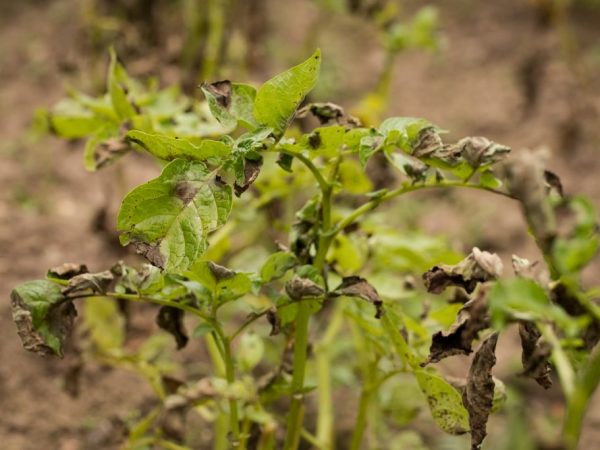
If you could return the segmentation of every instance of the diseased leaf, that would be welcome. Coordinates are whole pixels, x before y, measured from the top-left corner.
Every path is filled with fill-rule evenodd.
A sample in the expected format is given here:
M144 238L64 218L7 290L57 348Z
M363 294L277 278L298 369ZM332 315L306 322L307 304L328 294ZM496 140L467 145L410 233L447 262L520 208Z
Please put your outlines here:
M205 139L201 140L196 144L189 139L168 136L163 134L148 133L140 130L130 130L126 136L128 140L139 145L150 153L158 158L165 160L172 160L178 158L191 159L203 161L214 159L218 160L227 156L231 153L231 147L223 142L219 141Z
M476 168L485 165L492 164L501 160L512 150L508 147L495 143L483 137L467 137L462 139L457 143L455 145L464 159L468 162L471 167Z
M90 171L95 171L111 164L126 154L131 150L131 146L124 139L111 137L114 134L110 131L103 132L98 132L87 141L84 150L84 164L86 169Z
M63 294L68 295L85 291L92 291L93 293L102 294L106 293L109 287L114 280L114 274L108 270L97 273L84 273L70 278L67 286L62 290Z
M157 325L162 329L170 333L174 337L178 350L183 348L186 346L189 339L183 323L184 313L182 310L171 306L162 306L156 318Z
M522 353L523 375L535 379L537 383L545 389L549 389L552 385L551 370L549 359L552 349L549 344L540 340L541 334L534 323L525 321L519 322L519 332L522 348Z
M46 276L51 279L64 280L68 280L73 277L77 275L83 274L88 272L87 266L83 264L69 263L65 263L61 265L50 269L49 269Z
M360 126L360 120L350 115L347 115L342 107L336 104L328 102L329 103L312 103L307 105L297 112L297 118L304 118L309 112L318 119L321 125L333 125L331 124L346 125L356 127Z
M202 162L177 159L167 165L159 177L134 189L124 199L119 212L117 227L121 234L122 245L134 244L137 250L155 265L170 271L186 270L206 250L208 234L223 225L226 221L232 206L232 192L231 187L216 180L213 175Z
M449 434L458 435L468 432L469 428L469 421L468 414L462 403L460 392L438 375L424 370L416 370L414 373L417 379L419 386L426 397L432 416L437 425Z
M209 261L197 261L185 275L189 278L198 282L211 291L217 300L221 302L237 299L250 291L252 287L252 283L248 275L240 272L236 272Z
M276 76L268 81L258 90L254 103L254 115L259 123L272 128L279 135L283 134L289 123L293 118L297 109L306 96L316 84L319 73L321 58L321 53L318 49L311 57L302 63Z
M364 278L357 276L343 277L341 284L333 291L328 295L333 296L340 296L357 297L372 303L375 307L376 311L375 318L380 318L384 312L382 299L379 296L375 288Z
M274 336L279 334L281 330L281 319L275 306L267 311L266 316L271 326L271 330L269 334L270 336Z
M296 300L300 300L307 297L321 297L324 293L324 289L309 278L302 278L296 275L296 276L286 283L285 288L287 293L291 299Z
M480 250L475 246L470 255L462 261L454 266L442 265L435 266L423 275L423 279L428 292L438 294L442 292L449 286L458 286L463 288L469 293L473 292L478 283L482 283L490 280L495 279L501 275L503 267L500 258L495 254Z
M483 341L476 353L470 368L465 389L463 393L463 403L467 410L469 415L469 421L471 432L471 446L472 450L479 450L486 435L486 427L488 418L493 406L495 384L491 373L492 369L496 362L495 350L498 337L498 333L493 333Z
M261 278L263 283L267 283L275 279L278 279L284 276L286 272L299 264L297 257L292 252L277 252L270 255L266 262L263 265L260 272Z
M228 129L235 129L239 123L247 129L252 130L258 126L253 114L253 107L256 94L255 88L246 84L232 83L228 80L224 80L209 84L203 84L201 88L208 102L212 114L222 125Z
M260 158L256 160L245 158L243 160L244 169L243 170L243 180L241 183L235 182L234 187L235 194L239 197L244 192L248 189L258 176L264 159Z
M62 357L62 345L73 329L74 318L77 314L72 302L68 301L62 293L59 285L46 280L35 280L26 282L14 288L11 294L11 301L12 315L20 338L25 349L44 356L52 354Z
M466 355L472 353L472 343L477 337L479 332L485 329L489 326L489 320L486 297L488 290L481 286L477 293L476 297L464 304L458 314L455 322L447 332L439 331L432 336L432 341L428 358L420 366L424 366L432 362L438 362L442 359L453 355L460 354Z

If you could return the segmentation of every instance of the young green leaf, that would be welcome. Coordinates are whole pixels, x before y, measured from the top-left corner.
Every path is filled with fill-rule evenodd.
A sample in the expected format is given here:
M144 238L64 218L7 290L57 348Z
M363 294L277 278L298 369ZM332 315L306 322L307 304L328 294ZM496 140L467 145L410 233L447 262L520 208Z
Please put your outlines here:
M216 264L209 261L198 261L184 274L190 279L198 282L212 292L217 301L222 302L234 300L244 295L250 291L252 287L252 282L246 273L236 272Z
M287 271L299 264L297 257L292 252L277 252L269 256L269 257L262 267L260 273L263 283L267 283L275 279L278 279L284 276Z
M127 81L128 77L126 72L122 65L117 61L117 57L115 51L111 47L110 52L110 63L108 75L108 92L109 92L113 107L119 118L123 120L132 118L136 113L127 96L127 93L124 84Z
M121 233L121 243L125 245L133 243L138 251L155 265L170 271L179 271L187 269L206 250L208 234L223 225L226 221L232 206L232 190L230 186L218 181L202 162L177 159L166 166L159 177L134 189L124 199L119 212L117 227Z
M219 141L205 139L200 141L197 146L188 139L168 136L168 135L148 133L137 130L130 130L126 136L128 140L139 145L153 155L164 160L171 160L179 158L191 159L205 161L212 158L222 158L228 156L232 148L223 142Z
M255 88L246 84L232 83L228 80L207 84L203 84L201 88L206 98L212 114L225 128L234 130L237 127L238 123L247 129L252 130L258 126L253 114L253 107L256 94Z
M12 316L25 349L43 355L53 354L62 357L62 345L67 336L71 333L76 310L70 301L66 301L58 284L45 280L36 280L26 282L13 289L11 297Z
M321 53L318 49L311 57L302 63L280 74L269 80L258 90L254 103L254 115L260 124L273 128L278 135L282 135L289 123L293 118L298 107L317 82L321 60Z

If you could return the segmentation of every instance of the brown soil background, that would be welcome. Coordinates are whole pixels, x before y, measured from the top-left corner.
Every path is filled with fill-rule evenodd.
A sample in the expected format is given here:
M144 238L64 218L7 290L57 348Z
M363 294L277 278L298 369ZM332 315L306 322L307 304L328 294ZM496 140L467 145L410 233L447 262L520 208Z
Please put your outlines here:
M110 439L112 418L138 408L148 397L149 391L135 375L90 364L82 373L80 397L72 398L61 388L69 360L42 359L23 351L10 317L9 294L14 284L43 275L45 269L66 261L86 262L92 270L100 269L126 254L115 245L115 237L92 231L92 224L100 208L115 205L107 199L120 196L112 184L118 169L130 187L149 178L157 171L151 162L138 157L128 160L123 169L112 168L98 174L85 173L81 160L82 143L68 144L51 138L33 141L26 136L35 107L48 107L64 95L66 84L89 90L103 72L91 70L99 64L81 42L80 3L74 0L0 2L0 294L0 448L4 450L55 449L65 450L115 448ZM480 134L516 149L546 147L551 155L550 168L561 176L567 193L577 192L588 195L598 204L600 197L599 173L600 43L600 10L576 8L571 17L587 67L584 89L566 63L556 29L540 27L531 4L523 0L488 2L456 0L436 3L440 10L446 46L438 56L409 52L398 56L389 115L423 116L451 131L451 137ZM423 223L428 231L447 234L466 244L479 243L506 256L515 253L536 258L536 253L527 239L519 213L510 202L479 201L466 194L451 204L441 203ZM330 99L349 106L371 87L384 57L372 32L360 29L352 19L333 17L323 39L324 56L335 54L336 70L347 92L338 92ZM307 1L270 2L269 18L278 48L296 48L298 54L316 11ZM157 73L165 83L177 80L177 68L172 64L159 64L161 55L136 55L128 66L133 73ZM597 396L590 409L581 449L598 448L600 436L600 400ZM296 58L285 56L278 63L250 75L258 82ZM523 79L525 71L536 88L536 100L527 110ZM154 325L150 316L141 316L139 327L150 331ZM532 388L532 406L546 394ZM278 17L290 17L290 10L295 10L293 22L278 22ZM591 283L597 279L597 266L587 274ZM464 226L472 218L477 221L476 229ZM516 357L510 344L504 353Z

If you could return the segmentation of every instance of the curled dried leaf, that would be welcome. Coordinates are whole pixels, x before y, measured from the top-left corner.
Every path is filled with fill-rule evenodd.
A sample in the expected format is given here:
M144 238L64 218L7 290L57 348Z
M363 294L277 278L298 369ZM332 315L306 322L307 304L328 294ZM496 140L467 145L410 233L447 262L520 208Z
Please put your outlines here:
M438 294L442 292L449 286L456 286L464 288L469 293L473 292L478 283L482 283L497 278L501 275L503 268L500 258L495 254L480 250L475 246L469 256L459 263L452 266L442 264L434 267L428 271L423 275L423 279L428 292Z
M476 297L466 303L459 311L455 323L445 332L439 331L432 336L432 342L430 348L430 353L428 357L420 366L425 366L433 362L438 362L447 357L458 354L466 355L472 353L472 344L480 332L489 327L489 318L487 300L487 286L481 286L477 293Z
M419 132L417 139L412 148L412 156L419 158L424 158L439 157L444 147L442 140L434 127L426 127Z
M91 291L95 293L102 294L106 293L109 287L113 282L115 277L113 273L109 270L97 273L86 273L75 276L69 280L69 285L62 290L63 294L68 295L85 291Z
M281 319L279 316L275 307L273 307L268 310L266 314L268 321L271 326L271 330L269 334L270 336L274 336L279 334L281 330Z
M471 429L471 450L479 450L486 435L486 427L488 418L493 406L495 384L491 373L492 369L496 362L495 350L498 337L498 333L493 333L483 341L476 353L470 368L465 389L463 393L463 403L469 414L469 422Z
M527 377L535 379L537 383L545 389L549 389L552 386L551 371L549 360L551 353L551 346L547 343L541 340L541 334L534 323L523 321L519 323L519 332L522 348L522 355L523 375Z
M189 338L186 332L183 321L184 315L184 311L171 306L162 306L159 311L156 320L157 325L162 329L170 333L175 339L178 350L184 348L187 344Z
M484 137L467 137L460 140L456 145L464 159L473 167L478 167L483 165L492 164L501 160L512 150L510 148L493 142Z
M63 264L52 268L48 270L47 275L48 278L53 278L63 280L68 280L80 274L89 273L86 264L66 263Z
M307 278L302 278L298 276L294 276L291 280L286 283L285 288L287 293L291 299L296 300L300 300L304 298L317 297L321 297L324 293L324 289L320 286L311 280Z
M536 281L540 286L547 286L550 281L549 275L547 271L538 261L531 262L525 258L521 258L515 255L512 255L512 265L515 275Z
M240 185L237 181L234 185L234 190L235 194L239 197L243 193L252 185L258 176L263 162L262 158L255 160L250 159L246 158L244 161L244 180Z
M318 119L321 125L328 125L334 123L341 125L349 125L355 127L361 126L359 119L347 114L341 106L330 102L325 103L312 103L307 105L300 109L296 115L297 118L304 118L310 113Z
M548 190L554 190L558 193L560 197L564 197L564 193L562 183L558 175L548 170L544 170L544 177Z
M376 309L375 318L379 318L384 314L383 306L383 302L376 290L366 279L358 276L351 276L347 277L344 277L341 284L333 291L329 295L334 297L341 296L357 297L372 303Z

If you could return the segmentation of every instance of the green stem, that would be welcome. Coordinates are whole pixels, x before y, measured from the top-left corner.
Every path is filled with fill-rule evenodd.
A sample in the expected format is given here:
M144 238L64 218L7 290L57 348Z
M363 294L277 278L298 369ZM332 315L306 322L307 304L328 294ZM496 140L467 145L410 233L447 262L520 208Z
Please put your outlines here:
M588 406L589 401L600 382L600 350L596 348L581 371L578 381L567 404L563 432L568 450L576 450L581 432L585 414Z
M333 236L350 225L359 218L368 212L374 209L383 202L407 193L414 192L420 190L436 188L461 187L487 191L514 199L510 194L477 184L471 184L460 181L442 181L435 184L404 185L366 203L360 206L339 222L337 223L332 232Z
M351 441L350 450L359 450L364 447L361 446L364 433L367 423L367 415L373 391L368 380L365 380L362 388L357 417L354 427Z
M563 350L559 340L550 324L538 323L537 325L546 341L550 343L553 349L552 352L552 359L557 371L561 384L562 389L568 402L570 402L575 386L575 374L572 366L566 354Z

